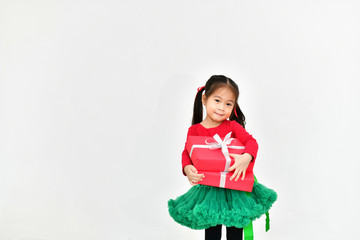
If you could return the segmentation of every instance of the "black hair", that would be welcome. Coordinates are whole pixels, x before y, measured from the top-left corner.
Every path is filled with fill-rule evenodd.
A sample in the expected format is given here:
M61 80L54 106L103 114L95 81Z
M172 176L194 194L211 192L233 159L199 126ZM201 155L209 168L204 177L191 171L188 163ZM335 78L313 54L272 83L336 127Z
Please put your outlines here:
M192 125L202 122L203 118L203 113L202 94L204 90L206 98L207 98L218 89L222 87L226 87L230 88L235 96L235 101L234 108L229 118L230 120L234 120L241 124L245 129L245 117L239 106L238 102L239 92L238 85L234 81L227 77L222 75L212 75L206 83L204 88L198 91L194 102ZM236 112L239 117L236 117L234 109L236 108Z

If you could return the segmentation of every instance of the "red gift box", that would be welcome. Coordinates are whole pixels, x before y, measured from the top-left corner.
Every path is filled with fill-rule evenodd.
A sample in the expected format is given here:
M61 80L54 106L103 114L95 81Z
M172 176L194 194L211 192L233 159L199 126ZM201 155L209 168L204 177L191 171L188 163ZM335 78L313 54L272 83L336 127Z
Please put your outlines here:
M212 171L227 171L227 168L234 164L234 159L231 157L229 157L228 162L222 150L221 146L214 149L209 149L221 141L225 141L221 144L227 144L227 148L229 153L240 154L244 153L245 148L239 140L235 138L230 138L231 132L222 140L216 133L213 137L205 136L189 136L186 143L186 148L190 156L192 163L197 170ZM247 169L247 172L252 173L254 164L254 161L251 161Z
M203 180L198 182L199 184L211 186L220 187L230 189L240 190L242 191L251 192L253 187L254 181L254 174L251 172L245 174L245 176L244 180L241 180L242 176L242 174L236 182L235 179L231 180L230 179L234 172L216 172L198 171L199 174L204 174L204 176Z

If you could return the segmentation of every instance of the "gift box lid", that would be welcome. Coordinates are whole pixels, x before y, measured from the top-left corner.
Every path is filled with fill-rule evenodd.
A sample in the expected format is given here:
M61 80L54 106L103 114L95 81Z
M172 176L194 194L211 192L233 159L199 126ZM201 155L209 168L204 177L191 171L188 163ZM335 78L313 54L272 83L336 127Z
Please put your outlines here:
M192 152L195 148L209 148L208 143L216 143L216 141L213 137L207 136L189 136L186 143L186 148L191 158ZM239 149L243 149L245 148L242 142L235 138L232 138L232 139L231 143L227 145L229 147L227 148L236 147L242 147ZM220 140L224 140L223 138Z
M190 156L192 162L195 167L199 170L208 170L213 171L217 170L222 171L226 170L226 166L224 162L225 158L222 152L221 148L218 148L209 150L210 146L209 147L208 143L216 143L216 141L213 137L207 136L189 136L186 144L186 148ZM245 147L241 141L233 137L231 141L227 146L230 153L241 154L245 152ZM254 165L254 161L251 161L247 169L247 172L252 172ZM233 159L234 158L230 157L232 161L231 162L231 166L233 163ZM221 139L222 141L225 139ZM209 164L207 167L207 163Z

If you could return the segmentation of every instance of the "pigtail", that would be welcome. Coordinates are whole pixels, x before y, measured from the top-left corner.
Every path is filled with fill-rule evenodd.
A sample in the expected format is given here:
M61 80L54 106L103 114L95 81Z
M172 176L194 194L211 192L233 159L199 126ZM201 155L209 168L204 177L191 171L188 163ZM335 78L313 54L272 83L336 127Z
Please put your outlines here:
M233 110L232 114L231 114L229 119L231 120L235 120L237 122L245 128L246 121L245 120L245 116L241 110L238 104L235 104L234 110ZM236 109L236 113L235 115L235 111Z
M192 121L192 125L202 122L203 118L203 111L202 98L202 94L205 89L205 87L201 87L203 88L199 88L195 98L194 104L193 115Z

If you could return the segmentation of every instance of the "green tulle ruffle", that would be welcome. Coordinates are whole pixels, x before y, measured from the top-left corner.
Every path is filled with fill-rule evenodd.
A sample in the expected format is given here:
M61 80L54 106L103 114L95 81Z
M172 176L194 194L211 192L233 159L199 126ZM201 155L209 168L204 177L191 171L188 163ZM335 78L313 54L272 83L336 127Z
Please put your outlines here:
M246 226L252 221L266 213L277 199L277 195L275 191L255 181L252 193L228 189L202 185L193 186L188 192L180 196L174 200L170 199L168 202L168 207L169 213L174 220L180 224L193 229L205 229L220 224L222 224L229 227L234 226L238 228L242 228Z

